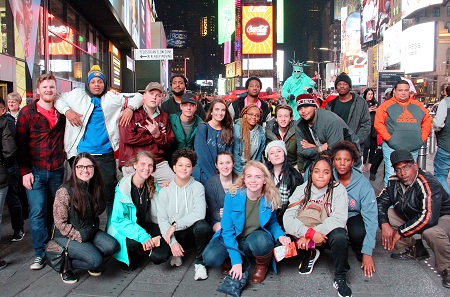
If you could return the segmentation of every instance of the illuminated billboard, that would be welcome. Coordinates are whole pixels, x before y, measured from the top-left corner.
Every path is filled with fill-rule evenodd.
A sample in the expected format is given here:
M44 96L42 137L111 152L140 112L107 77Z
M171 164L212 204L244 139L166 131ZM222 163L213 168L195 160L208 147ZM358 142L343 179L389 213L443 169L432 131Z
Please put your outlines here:
M402 0L402 18L408 17L410 14L422 8L432 5L438 4L442 4L444 0Z
M272 6L244 6L242 10L242 54L273 54L273 11Z
M231 36L235 31L236 15L235 0L219 0L218 3L218 44L223 44L224 42L231 41Z
M359 9L360 4L360 0L335 0L334 3L334 19L337 20L341 20L341 11L342 7L347 9L347 14L349 14Z
M383 54L382 58L383 64L382 63L383 69L394 70L400 70L399 66L401 62L402 57L401 56L401 42L400 42L402 34L402 23L398 22L388 29L385 33L383 43ZM392 68L393 65L398 65L394 68Z
M435 42L435 22L429 22L413 26L403 31L401 40L402 46L402 50L401 54L402 58L401 66L405 73L405 74L426 72L430 72L434 70Z
M188 36L186 30L170 30L168 35L167 36L167 47L172 48L182 48L186 47L187 37Z
M361 0L361 35L363 43L380 40L388 26L389 22L389 16L387 7L385 1L365 0Z

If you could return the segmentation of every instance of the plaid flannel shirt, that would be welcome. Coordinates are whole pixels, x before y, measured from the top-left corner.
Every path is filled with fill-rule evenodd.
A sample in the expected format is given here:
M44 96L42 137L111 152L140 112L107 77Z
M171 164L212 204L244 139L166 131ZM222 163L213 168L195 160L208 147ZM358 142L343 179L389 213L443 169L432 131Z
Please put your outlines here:
M278 189L281 202L281 208L283 208L283 206L287 206L289 203L289 197L291 193L290 189L288 189L287 181L288 180L281 175L280 174L280 179L277 185L276 185Z
M55 110L57 114L57 123L51 130L47 119L37 111L36 100L21 109L17 122L16 137L18 148L18 161L21 175L23 176L32 172L33 168L50 171L62 168L65 160L64 143L64 136L66 117Z

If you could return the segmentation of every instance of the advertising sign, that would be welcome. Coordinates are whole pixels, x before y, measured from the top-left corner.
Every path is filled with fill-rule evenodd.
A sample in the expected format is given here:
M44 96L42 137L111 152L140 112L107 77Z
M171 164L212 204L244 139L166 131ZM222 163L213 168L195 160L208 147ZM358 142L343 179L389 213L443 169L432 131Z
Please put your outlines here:
M401 66L405 73L405 74L426 72L430 72L434 70L435 42L435 22L429 22L413 26L403 31L402 36L402 50L401 54L402 58Z
M402 23L398 22L387 30L386 31L384 36L383 45L384 43L383 50L383 69L395 70L400 70L400 65L402 57L401 56L401 42L400 42L402 34ZM394 69L391 66L395 65L398 64L396 68Z
M389 16L385 1L367 0L361 0L361 35L363 43L369 42L374 40L378 40L383 36L384 32L387 28L389 23Z
M134 50L135 60L173 60L173 49L136 49Z
M402 0L402 7L401 5L402 11L402 18L408 17L410 14L418 10L419 9L432 5L438 4L442 4L444 0Z
M218 3L218 45L231 40L231 36L235 31L236 15L235 0L219 0Z
M182 48L186 47L187 37L188 35L186 30L170 30L168 35L167 38L167 46L171 48Z
M342 7L347 9L347 14L349 14L359 9L360 1L361 0L335 0L334 3L334 19L337 20L341 20L341 11Z
M196 84L201 86L204 87L213 86L213 80L196 80Z
M242 50L242 54L273 54L273 11L272 6L244 6L242 10Z

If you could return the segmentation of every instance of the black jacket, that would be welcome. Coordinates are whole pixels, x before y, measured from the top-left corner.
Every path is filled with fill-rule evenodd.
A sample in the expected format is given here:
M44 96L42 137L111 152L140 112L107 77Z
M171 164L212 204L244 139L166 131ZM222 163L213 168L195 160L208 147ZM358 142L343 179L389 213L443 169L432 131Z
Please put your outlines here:
M243 93L245 96L243 95L231 103L233 107L234 113L233 123L236 120L240 118L240 116L241 110L245 107L245 103L246 94L248 93ZM261 118L260 119L261 126L263 122L265 122L268 116L271 112L266 102L260 99L261 103L261 107L263 114Z
M419 169L418 176L411 186L407 188L404 194L401 186L401 182L396 175L389 178L387 187L385 187L378 197L378 222L380 226L384 223L389 223L388 214L389 207L393 206L396 213L406 221L403 225L399 226L398 231L401 236L408 237L425 230L436 225L440 217L444 215L450 215L450 197L433 175Z
M0 188L8 186L8 172L7 168L14 164L17 148L16 144L15 139L9 127L8 122L4 115L0 117L0 131L2 139L1 142L1 151L2 153L0 157Z

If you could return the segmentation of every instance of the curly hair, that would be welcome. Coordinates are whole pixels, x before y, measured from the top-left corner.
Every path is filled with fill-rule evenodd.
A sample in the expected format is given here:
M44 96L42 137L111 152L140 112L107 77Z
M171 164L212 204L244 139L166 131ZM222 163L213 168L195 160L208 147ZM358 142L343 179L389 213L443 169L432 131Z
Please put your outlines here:
M328 150L323 152L319 155L319 158L312 163L309 169L307 184L305 188L304 193L305 197L303 205L304 206L308 203L311 198L311 189L313 184L312 179L312 175L314 170L316 166L320 161L324 161L325 162L329 165L331 171L333 168L333 166L330 152ZM330 198L333 194L333 189L336 185L334 181L333 173L332 175L331 173L331 177L329 182L328 183L326 193L328 193ZM331 198L329 201L331 208Z
M221 138L222 142L229 146L233 146L233 123L231 115L229 111L225 102L220 99L214 99L211 103L210 107L209 108L205 119L204 122L208 122L212 120L212 112L216 104L223 104L225 107L225 115L221 122Z
M343 150L347 151L351 154L353 161L357 162L356 161L360 158L360 155L356 147L352 142L347 141L343 140L345 141L340 141L334 144L331 149L332 159L333 161L336 156L337 152Z
M193 167L196 165L197 161L197 156L196 152L191 149L187 148L183 148L174 152L172 156L172 161L174 165L176 164L179 159L183 157L189 159L191 162Z
M245 178L246 172L249 167L254 167L262 171L264 175L265 183L262 188L261 195L265 197L266 202L270 203L272 211L277 209L281 207L281 203L278 190L275 185L270 173L267 168L264 164L258 161L253 160L249 160L244 167L241 175L237 179L235 183L230 187L229 191L231 195L235 195L238 189L242 189L245 188Z
M143 157L147 157L153 160L153 171L151 172L155 172L156 168L156 160L154 156L151 152L147 151L139 151L129 160L129 164L130 164L134 165L138 163L140 158ZM156 191L155 180L154 178L151 174L148 179L147 179L145 183L147 187L148 195L148 200L151 200Z
M255 104L250 104L246 106L241 110L240 116L242 119L241 121L240 142L244 141L244 156L246 160L250 160L250 128L248 124L247 118L247 114L250 109L252 108L256 108L258 109L260 114L260 118L262 117L263 113L261 108L260 108Z

